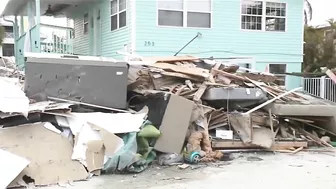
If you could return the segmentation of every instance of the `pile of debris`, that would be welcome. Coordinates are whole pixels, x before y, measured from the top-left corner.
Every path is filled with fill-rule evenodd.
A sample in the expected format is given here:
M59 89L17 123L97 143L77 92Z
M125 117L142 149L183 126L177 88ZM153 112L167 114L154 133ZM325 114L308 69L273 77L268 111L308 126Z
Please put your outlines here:
M294 152L310 145L317 145L327 147L332 147L331 139L336 136L336 124L333 119L336 115L329 111L335 111L335 104L298 92L299 88L287 92L281 87L274 84L276 77L268 73L257 73L253 70L212 60L203 60L194 57L187 56L183 57L167 57L144 59L141 67L139 62L133 66L128 89L134 92L136 98L140 93L145 101L161 93L167 93L182 97L196 105L191 119L192 127L186 124L183 128L188 128L190 132L187 138L194 138L193 133L202 132L206 136L211 136L212 149L223 149L262 148L266 150L276 150L290 152ZM189 115L183 110L173 118L179 120ZM181 104L176 106L176 112L185 107ZM182 126L180 124L176 131L182 132ZM212 150L202 148L201 150L210 151ZM203 142L208 143L207 138ZM140 102L135 101L135 105ZM174 151L165 151L171 153Z
M151 161L147 158L152 151L146 144L148 137L158 137L159 133L150 123L144 122L148 111L145 107L141 112L132 113L125 111L115 113L98 110L97 108L87 107L83 111L83 106L77 104L48 101L35 102L28 99L18 85L5 80L0 79L0 86L9 90L2 92L0 97L1 105L0 123L2 127L0 131L0 154L3 159L0 166L3 172L0 187L4 188L8 187L24 186L30 183L37 185L64 184L71 181L84 180L94 175L99 175L103 172L108 173L121 171L140 172L146 168ZM143 140L144 144L136 144L139 139ZM136 151L139 147L143 148L141 152ZM155 159L155 154L149 158ZM4 174L11 170L10 174Z
M192 163L218 161L224 158L223 150L234 149L260 149L295 153L311 145L332 147L336 131L335 104L293 90L285 91L280 87L272 84L277 78L270 74L259 74L249 69L212 60L203 60L193 57L160 57L126 62L110 62L106 60L38 57L27 57L25 66L24 92L18 79L24 76L5 75L0 78L0 85L3 90L0 94L0 155L6 159L0 163L2 179L0 188L22 186L32 183L36 185L63 184L67 182L87 179L94 175L123 172L138 173L146 169L155 158L162 165L169 165L183 162ZM7 174L7 169L12 170L11 174Z

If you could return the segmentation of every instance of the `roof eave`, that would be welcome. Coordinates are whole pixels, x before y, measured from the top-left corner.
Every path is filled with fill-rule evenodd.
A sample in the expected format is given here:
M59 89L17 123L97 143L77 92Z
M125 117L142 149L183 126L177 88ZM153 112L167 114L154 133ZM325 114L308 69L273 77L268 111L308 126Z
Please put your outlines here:
M18 15L20 11L24 6L27 2L28 1L24 1L20 0L21 1L15 0L9 0L7 3L0 16L14 16Z

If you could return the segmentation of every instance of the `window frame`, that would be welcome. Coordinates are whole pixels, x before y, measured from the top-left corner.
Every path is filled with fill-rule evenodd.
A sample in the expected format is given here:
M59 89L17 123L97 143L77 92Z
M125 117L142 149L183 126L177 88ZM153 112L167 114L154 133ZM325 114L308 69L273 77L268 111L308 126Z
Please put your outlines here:
M209 0L210 2L210 11L202 11L188 10L187 6L188 0L182 0L183 2L183 6L182 10L176 9L163 9L159 8L159 1L161 0L156 0L156 23L157 27L172 28L182 28L201 29L212 29L213 25L213 1L215 0ZM159 10L173 11L177 11L182 12L183 17L182 20L182 26L175 26L159 25ZM189 27L187 26L188 22L188 20L187 16L188 12L197 13L205 13L210 14L210 27Z
M89 21L90 17L89 19L89 13L85 13L83 17L83 35L87 35L89 32L90 24L89 26ZM85 27L87 24L87 31L85 31ZM87 19L85 22L85 18L87 15Z
M279 33L286 33L288 30L288 12L289 8L288 7L288 3L281 0L240 0L240 23L239 21L240 25L239 26L241 31L248 32L262 32ZM245 1L251 1L249 2L261 1L263 6L262 13L262 25L261 30L244 29L241 27L242 23L242 19L241 19L243 15L242 12L242 6L244 2ZM285 30L283 31L274 30L276 31L269 30L266 30L266 18L269 17L283 18L283 17L275 16L267 16L266 13L266 8L267 2L270 3L278 3L285 4L286 8L285 7L286 15L284 18L285 18Z
M127 25L127 17L128 19L127 10L127 4L128 6L127 0L125 0L125 9L121 10L121 11L119 10L120 6L120 0L110 0L109 8L110 10L110 31L115 32L113 31L118 31L120 29L127 27L128 23ZM120 27L120 14L125 12L126 19L126 23L125 26ZM117 28L113 30L112 29L112 18L113 16L117 16ZM113 13L112 12L111 5L113 1L117 1L117 9L116 13L111 14Z
M284 86L286 86L286 76L287 68L288 64L284 63L270 63L266 66L268 66L268 69L269 73L273 74L274 76L278 78L279 77L285 78L284 79ZM285 65L285 73L272 73L271 70L271 65Z

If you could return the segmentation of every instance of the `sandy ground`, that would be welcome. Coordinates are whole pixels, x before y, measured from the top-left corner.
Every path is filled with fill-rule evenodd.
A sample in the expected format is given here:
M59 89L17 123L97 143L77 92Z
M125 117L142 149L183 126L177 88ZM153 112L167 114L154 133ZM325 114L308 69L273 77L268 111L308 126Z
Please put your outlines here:
M109 175L91 178L88 181L76 182L65 187L69 189L138 189L142 188L151 189L215 189L219 188L236 189L258 189L262 188L283 189L336 189L336 153L314 153L302 152L294 155L284 154L262 153L232 154L235 159L229 162L220 162L201 167L195 166L182 170L176 166L166 167L153 166L142 173L134 175ZM66 186L50 186L42 188L46 189L60 189Z

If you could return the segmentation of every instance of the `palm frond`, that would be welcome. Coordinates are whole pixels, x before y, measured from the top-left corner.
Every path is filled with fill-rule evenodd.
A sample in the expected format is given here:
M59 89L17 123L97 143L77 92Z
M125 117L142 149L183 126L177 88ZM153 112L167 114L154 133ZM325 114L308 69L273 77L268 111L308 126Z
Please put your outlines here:
M309 0L305 0L304 14L305 20L306 25L308 22L309 21L313 20L312 19L313 11L311 3L310 4Z

